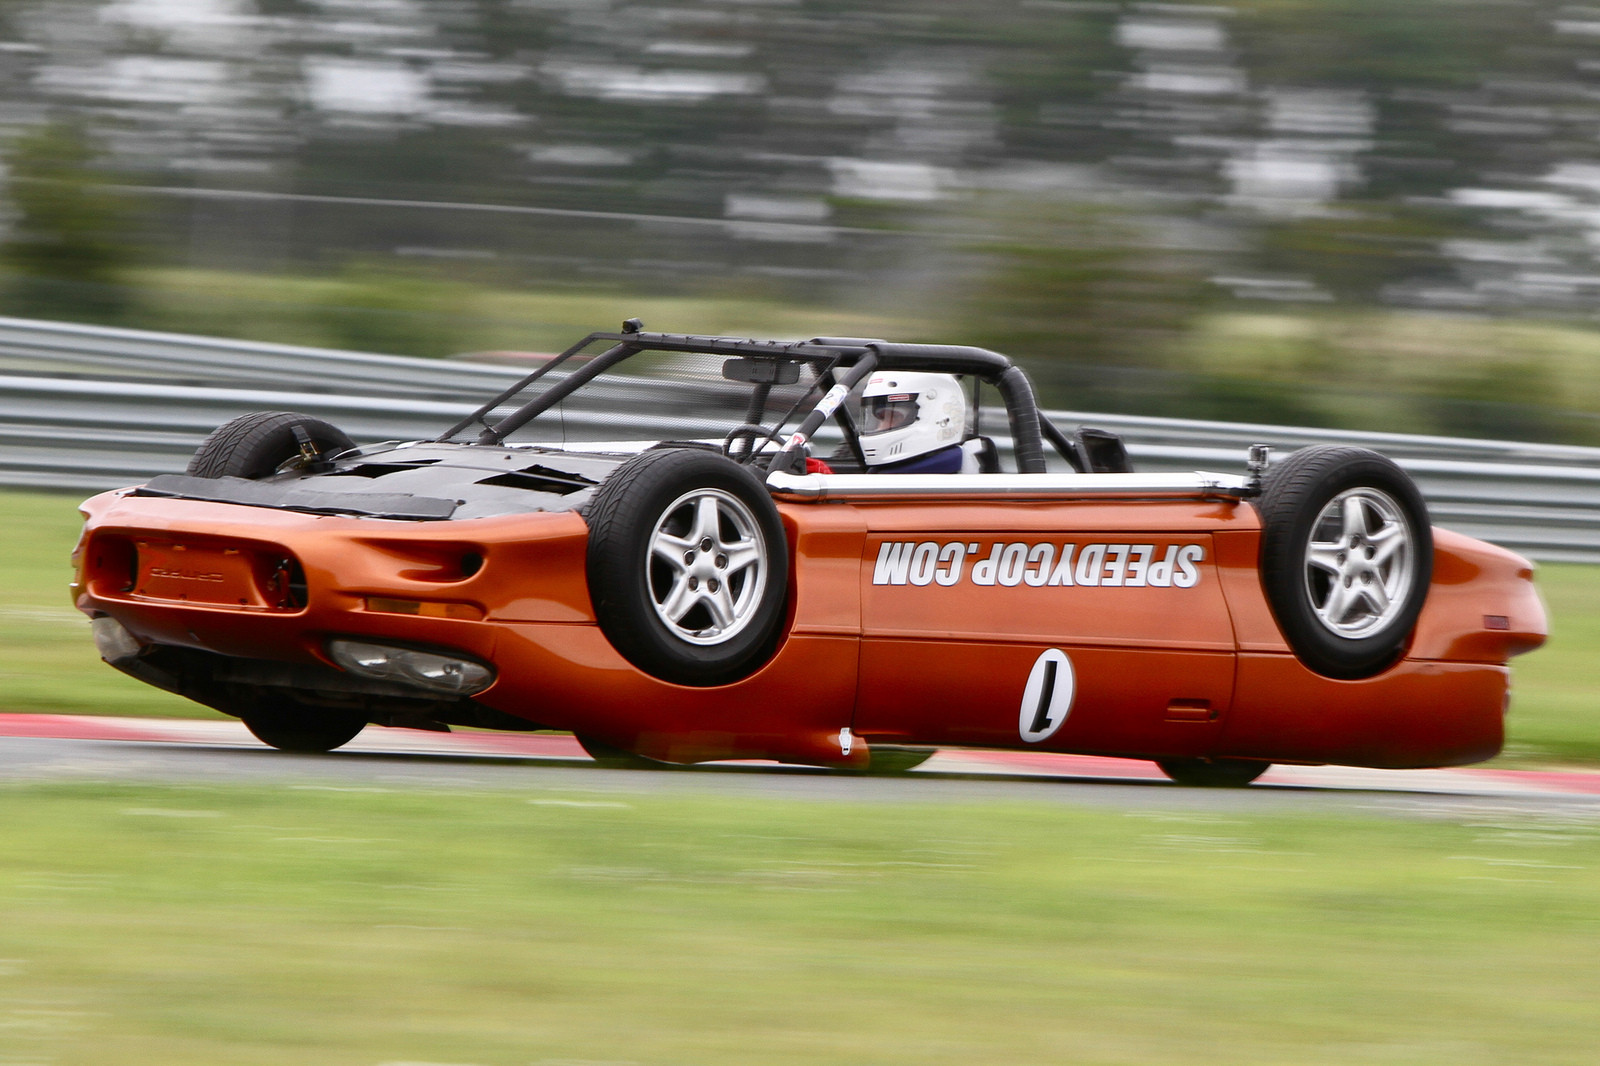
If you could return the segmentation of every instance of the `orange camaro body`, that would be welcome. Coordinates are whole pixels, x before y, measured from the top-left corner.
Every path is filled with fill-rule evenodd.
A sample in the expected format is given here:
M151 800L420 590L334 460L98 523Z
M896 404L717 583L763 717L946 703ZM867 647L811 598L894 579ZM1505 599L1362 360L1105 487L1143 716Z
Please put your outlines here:
M1415 530L1420 608L1381 665L1344 678L1308 666L1290 642L1262 578L1264 522L1250 478L1174 479L1112 471L878 475L776 469L762 479L781 532L772 629L728 675L686 680L631 649L598 586L596 486L631 463L627 453L444 441L335 461L331 471L273 473L262 485L337 479L364 487L397 476L441 480L444 470L536 469L581 483L585 505L511 510L494 505L440 519L231 497L228 477L210 497L192 486L107 492L83 504L87 523L76 556L75 602L110 636L101 650L120 669L246 718L268 713L251 693L272 692L383 724L444 728L452 724L569 730L603 747L671 763L742 757L865 769L875 748L956 745L1089 753L1208 763L1287 761L1393 767L1441 766L1486 760L1501 749L1511 657L1542 644L1547 627L1529 563L1509 551L1441 530ZM387 660L351 661L369 648L411 649L464 662L476 688L439 666L434 689L410 688ZM643 558L661 554L666 520L656 521ZM689 642L717 643L700 621ZM573 472L578 454L605 461ZM692 461L729 461L705 451Z

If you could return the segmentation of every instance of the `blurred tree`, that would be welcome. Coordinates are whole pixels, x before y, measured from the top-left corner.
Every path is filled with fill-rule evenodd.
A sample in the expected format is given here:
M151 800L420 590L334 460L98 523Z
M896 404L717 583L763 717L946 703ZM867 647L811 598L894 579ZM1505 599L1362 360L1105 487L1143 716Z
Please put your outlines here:
M865 304L939 318L927 328L1026 358L1054 402L1161 413L1430 429L1495 402L1600 404L1570 384L1592 378L1588 355L1550 364L1546 390L1525 373L1462 368L1445 345L1417 351L1340 341L1341 329L1379 308L1555 318L1582 335L1600 282L1600 13L1567 0L1257 0L971 3L960 0L832 0L730 4L725 0L373 0L241 0L238 19L183 18L178 1L0 0L0 87L14 114L71 112L85 124L35 130L5 150L15 230L0 254L8 310L59 317L113 319L127 311L118 285L131 255L206 272L302 272L299 309L263 316L262 333L292 327L321 343L432 353L456 346L461 324L452 284L689 295L747 292L778 301ZM1241 330L1219 349L1197 342L1219 318L1313 322L1335 340L1276 366L1264 337ZM179 281L174 296L146 295L169 329L237 328ZM142 199L138 229L95 181L97 163L167 190ZM274 206L206 197L211 190L277 196ZM1390 380L1366 360L1429 368ZM85 130L107 132L108 165Z
M1267 275L1309 280L1340 303L1363 305L1382 304L1390 286L1452 277L1451 263L1441 250L1446 239L1454 234L1437 212L1407 211L1403 205L1363 204L1333 211L1289 219L1267 221L1260 225L1253 266Z
M1535 358L1490 357L1476 360L1464 360L1428 394L1418 397L1416 406L1435 432L1459 436L1524 440L1576 439L1584 444L1594 441L1594 426L1562 425L1559 388L1547 364ZM1585 437L1574 438L1574 430L1587 430Z
M956 310L954 328L966 342L993 348L1026 362L1049 402L1127 410L1131 403L1149 410L1150 396L1135 383L1144 376L1136 372L1163 366L1176 354L1175 344L1211 298L1203 271L1182 252L1160 246L1150 220L1111 206L1062 207L1034 203L1021 207L1012 204L1013 218L997 223L1013 233L1022 228L1026 236L984 247L980 254L991 265L985 280L966 291Z
M7 189L13 210L12 230L0 248L0 265L8 272L0 289L8 314L94 322L115 322L125 317L133 303L122 276L133 260L132 216L123 201L106 187L104 174L94 169L95 149L81 124L57 122L28 131L13 142L5 156L8 170Z
M1260 377L1228 374L1212 376L1194 375L1174 397L1170 414L1187 418L1302 426L1327 426L1337 424L1338 416L1322 403L1319 392L1302 381L1286 381Z
M1342 86L1382 92L1394 87L1469 88L1480 84L1485 71L1500 68L1516 58L1507 52L1547 32L1537 9L1553 14L1557 5L1546 0L1432 0L1426 3L1396 4L1388 0L1232 0L1233 31L1252 70L1267 84Z
M319 328L327 346L350 350L438 357L461 351L468 325L458 311L461 293L450 283L414 277L371 264L354 262L347 264L324 299L310 308L307 315Z

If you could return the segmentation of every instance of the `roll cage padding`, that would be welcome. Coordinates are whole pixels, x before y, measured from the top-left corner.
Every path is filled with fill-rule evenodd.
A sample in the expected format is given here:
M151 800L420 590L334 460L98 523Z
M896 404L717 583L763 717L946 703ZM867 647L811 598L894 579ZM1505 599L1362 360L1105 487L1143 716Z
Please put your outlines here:
M1024 372L1003 355L986 349L963 346L872 342L867 346L878 356L878 369L914 369L970 374L989 382L998 390L1007 410L1018 473L1046 473L1040 416L1031 383Z
M1004 399L1011 427L1014 452L1019 473L1044 473L1047 469L1041 436L1041 420L1031 383L1021 369L1011 365L995 384Z

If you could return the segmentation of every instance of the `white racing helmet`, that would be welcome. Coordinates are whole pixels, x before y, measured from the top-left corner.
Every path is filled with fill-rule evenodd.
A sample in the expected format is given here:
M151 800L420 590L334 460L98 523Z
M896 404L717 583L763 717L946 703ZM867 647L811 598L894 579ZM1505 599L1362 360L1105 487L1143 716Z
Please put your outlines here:
M885 371L871 374L861 397L859 422L860 442L866 464L872 466L901 462L960 442L965 428L967 403L958 379L948 374Z

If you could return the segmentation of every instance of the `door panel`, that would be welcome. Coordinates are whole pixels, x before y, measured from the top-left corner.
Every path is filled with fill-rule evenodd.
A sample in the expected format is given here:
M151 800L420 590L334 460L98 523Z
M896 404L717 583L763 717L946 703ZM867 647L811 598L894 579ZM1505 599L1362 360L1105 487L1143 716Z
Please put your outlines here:
M1135 505L1076 512L1086 528L1071 530L1072 507L1059 508L1055 533L1041 532L1040 507L1030 507L1014 532L916 531L913 508L902 504L870 514L862 564L862 659L855 731L862 736L947 744L1034 746L1042 750L1195 755L1210 749L1231 701L1235 663L1235 639L1217 573L1210 534L1188 522L1172 522L1164 534L1128 532L1130 522L1173 505Z
M1227 706L1235 666L1232 654L1211 652L1180 653L1082 646L1063 641L1053 645L982 642L875 640L862 643L862 694L853 731L867 739L921 743L1139 755L1199 755L1209 750ZM1045 702L1027 684L1037 663L1051 647L1063 652L1072 672L1070 698Z

